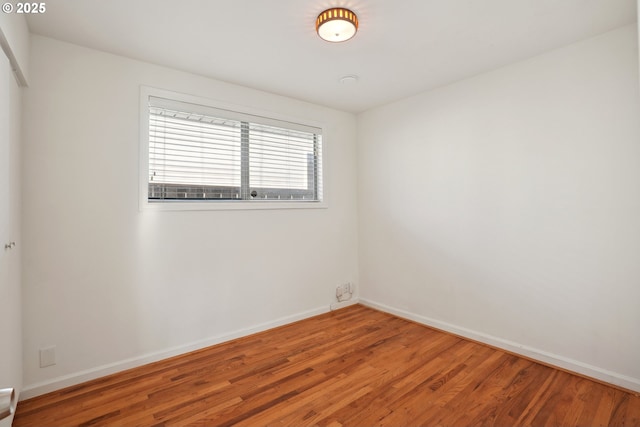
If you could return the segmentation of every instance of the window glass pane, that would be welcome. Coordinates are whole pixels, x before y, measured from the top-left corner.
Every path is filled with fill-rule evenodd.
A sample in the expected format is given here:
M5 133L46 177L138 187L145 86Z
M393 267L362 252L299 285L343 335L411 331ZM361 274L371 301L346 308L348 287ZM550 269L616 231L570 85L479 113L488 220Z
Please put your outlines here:
M253 125L250 129L250 164L251 186L260 188L299 189L309 189L315 171L314 160L314 134L261 125Z
M240 186L240 124L174 111L152 109L150 116L150 133L149 142L150 164L150 180L156 182L179 184L192 184Z

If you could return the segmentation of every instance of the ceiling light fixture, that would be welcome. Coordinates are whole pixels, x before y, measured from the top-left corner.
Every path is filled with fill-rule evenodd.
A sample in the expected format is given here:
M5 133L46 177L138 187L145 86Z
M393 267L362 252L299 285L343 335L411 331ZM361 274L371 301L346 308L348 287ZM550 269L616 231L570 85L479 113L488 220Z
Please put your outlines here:
M349 40L356 34L358 27L358 19L355 13L350 10L343 8L332 8L324 11L318 15L316 22L316 30L319 36L324 40L331 42L341 42Z

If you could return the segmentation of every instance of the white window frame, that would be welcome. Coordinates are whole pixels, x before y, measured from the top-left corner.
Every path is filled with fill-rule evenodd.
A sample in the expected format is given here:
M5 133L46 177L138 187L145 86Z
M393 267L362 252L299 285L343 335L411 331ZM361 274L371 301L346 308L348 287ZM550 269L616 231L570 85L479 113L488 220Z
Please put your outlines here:
M192 211L215 210L245 210L268 209L315 209L328 207L327 183L326 179L327 139L324 124L313 120L303 119L245 106L238 105L146 86L140 86L140 124L139 147L139 206L141 211ZM264 119L265 124L269 124L269 120L273 120L300 124L306 126L322 129L322 165L320 170L322 183L321 200L282 201L262 200L245 200L221 201L213 200L193 201L167 200L150 202L148 198L149 186L149 96L199 105L215 109L231 111L240 115L244 114Z

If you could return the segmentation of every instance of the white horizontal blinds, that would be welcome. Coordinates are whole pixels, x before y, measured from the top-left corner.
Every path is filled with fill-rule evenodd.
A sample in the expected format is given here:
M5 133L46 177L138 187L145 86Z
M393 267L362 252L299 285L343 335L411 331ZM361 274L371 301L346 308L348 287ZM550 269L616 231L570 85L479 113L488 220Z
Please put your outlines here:
M321 136L316 128L271 119L154 97L149 97L149 200L219 200L223 199L268 200L321 200Z
M319 134L260 124L251 123L249 127L250 189L255 197L268 199L277 198L320 200L318 192L319 185L318 179L321 175L318 169L319 159L321 155L321 143Z

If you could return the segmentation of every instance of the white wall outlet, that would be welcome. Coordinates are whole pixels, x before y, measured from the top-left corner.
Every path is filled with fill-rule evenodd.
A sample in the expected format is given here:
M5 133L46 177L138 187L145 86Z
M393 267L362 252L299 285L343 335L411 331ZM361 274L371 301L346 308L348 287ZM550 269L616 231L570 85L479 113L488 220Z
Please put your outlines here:
M339 302L346 301L350 299L351 299L352 295L351 287L351 283L345 283L338 286L337 285L336 292L336 297Z
M51 347L41 348L39 352L40 360L40 368L45 368L43 367L51 366L56 364L56 357L55 352L56 346L49 346Z
M345 282L336 286L336 293L335 300L330 306L331 310L335 310L346 307L353 304L356 304L358 301L357 297L354 297L355 291L355 283L351 282Z

